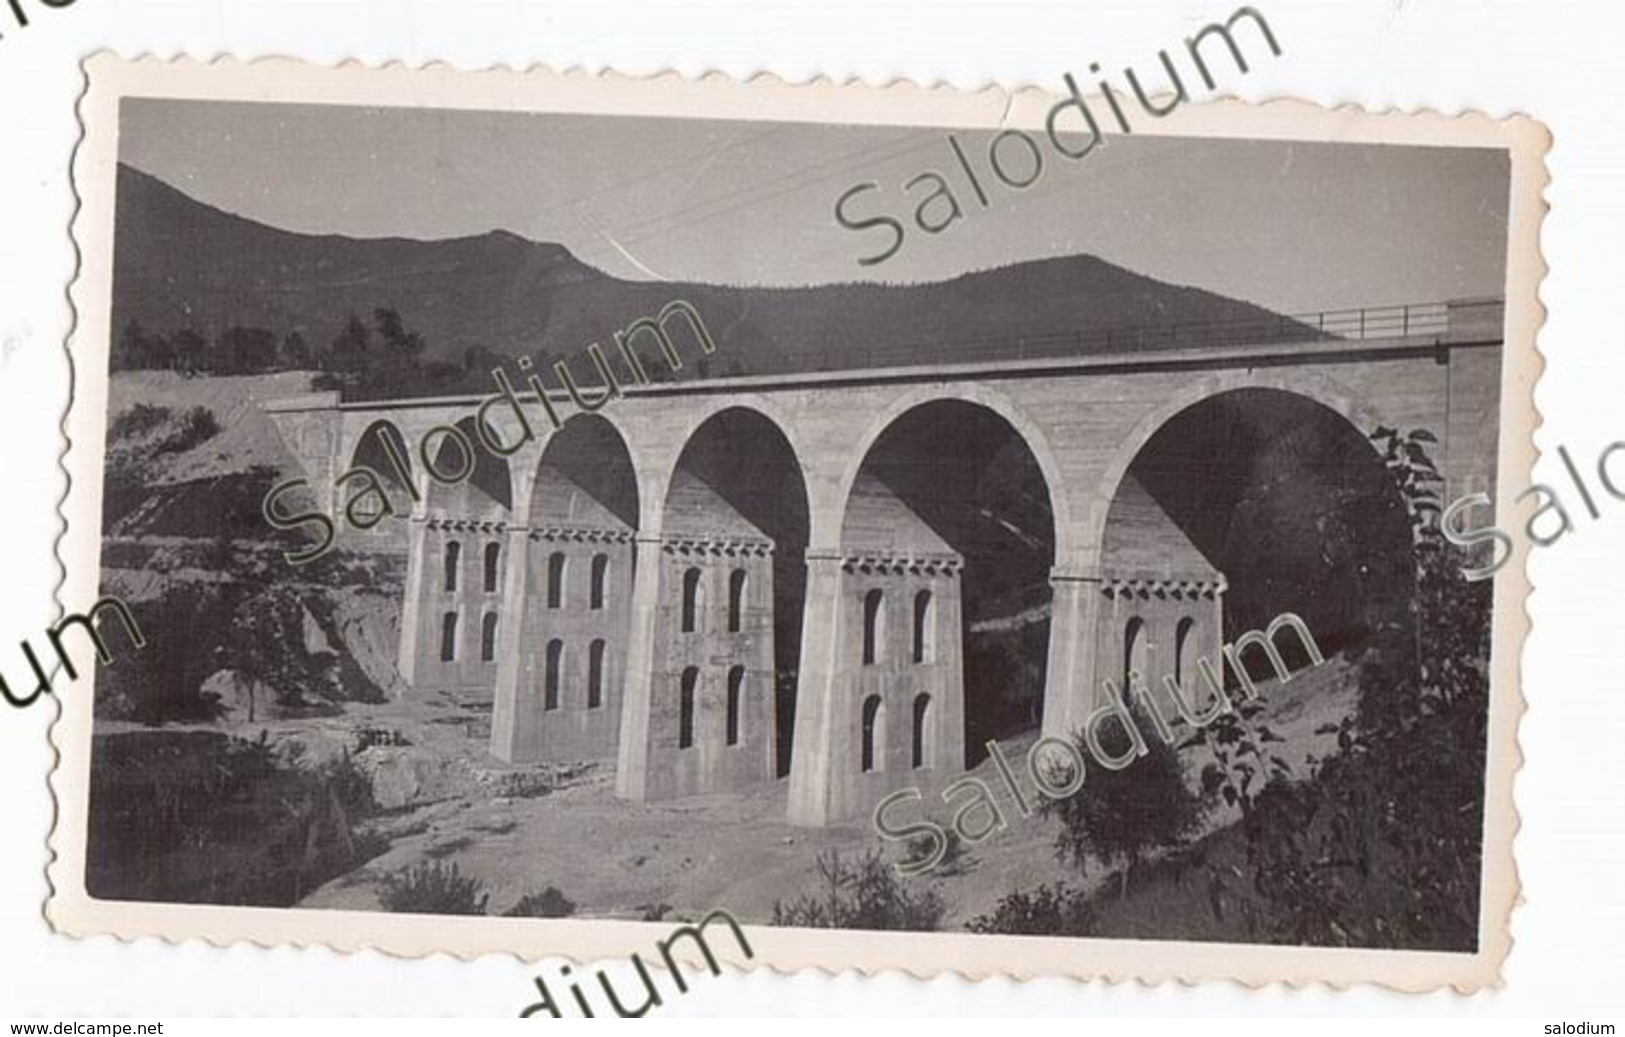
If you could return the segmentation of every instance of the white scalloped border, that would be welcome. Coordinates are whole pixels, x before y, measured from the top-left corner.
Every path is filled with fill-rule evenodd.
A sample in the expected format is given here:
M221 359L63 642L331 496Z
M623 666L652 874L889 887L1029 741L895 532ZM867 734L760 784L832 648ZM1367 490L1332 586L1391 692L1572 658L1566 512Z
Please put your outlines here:
M54 548L62 573L56 603L96 600L99 583L99 520L73 526L70 515L99 516L107 378L80 380L77 359L98 373L106 370L112 207L111 186L92 177L97 163L115 155L116 131L99 108L123 93L130 77L165 80L163 96L222 97L222 81L261 100L314 100L287 91L290 79L370 95L386 87L422 104L425 86L459 95L460 105L435 95L436 107L603 112L679 117L838 121L967 129L1041 125L1034 115L1059 98L1029 83L1006 90L993 82L971 93L942 82L926 87L900 77L878 87L854 76L839 84L821 75L795 84L763 71L740 81L715 70L690 79L672 70L641 77L571 67L560 74L539 63L521 71L502 64L465 72L443 62L315 65L288 58L123 58L106 50L84 59L85 87L76 107L82 135L73 160L75 276L71 288L70 403L63 413L60 463L68 484L58 508L63 527ZM733 965L788 974L800 969L877 975L897 970L920 980L950 973L972 982L991 977L1190 983L1228 980L1255 989L1277 983L1296 988L1369 983L1407 992L1498 986L1511 943L1510 916L1521 899L1512 847L1520 822L1512 789L1522 762L1516 731L1526 710L1518 665L1529 629L1526 543L1496 580L1488 783L1480 948L1475 954L1034 937L796 930L746 926L756 956ZM509 955L523 961L562 956L577 964L644 951L670 930L668 924L591 920L467 919L354 912L101 902L87 896L82 878L92 694L83 691L60 702L51 726L53 819L45 917L58 933L230 944L323 946L339 953L367 949L401 957ZM1185 105L1138 136L1197 135L1289 139L1498 146L1512 152L1506 339L1503 355L1497 508L1507 515L1514 491L1528 484L1536 456L1533 435L1541 420L1533 392L1545 363L1535 339L1545 317L1538 289L1548 269L1538 243L1550 179L1543 160L1552 139L1545 127L1522 113L1496 119L1475 110L1448 115L1429 108L1368 110L1351 103L1328 107L1287 97L1252 104L1226 99ZM181 81L209 92L175 93ZM100 252L83 247L92 235Z

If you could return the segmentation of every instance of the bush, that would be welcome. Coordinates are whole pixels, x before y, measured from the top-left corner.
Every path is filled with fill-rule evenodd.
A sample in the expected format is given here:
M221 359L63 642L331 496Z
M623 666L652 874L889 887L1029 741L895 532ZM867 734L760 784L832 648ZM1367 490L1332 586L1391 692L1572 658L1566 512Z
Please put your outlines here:
M972 860L967 854L966 846L957 829L951 828L946 830L943 857L931 871L940 878L967 873ZM935 849L935 840L928 834L908 840L906 862L914 862L926 860Z
M527 894L503 914L508 917L553 918L567 917L575 913L578 906L555 887L549 886L540 893Z
M1045 883L1032 892L1013 891L999 902L993 913L979 916L968 923L967 927L971 932L995 934L1088 936L1094 928L1094 913L1084 892L1062 882L1052 887Z
M399 913L454 915L485 915L489 897L477 879L462 877L456 864L447 865L437 862L426 862L397 871L384 877L381 884L380 899L386 910Z
M222 429L214 413L206 407L192 407L181 417L179 428L163 440L154 450L154 454L183 453L218 435Z
M1286 761L1271 757L1269 781L1249 782L1264 760L1244 761L1245 738L1262 732L1239 722L1212 730L1215 741L1241 747L1203 779L1239 807L1252 888L1267 909L1246 916L1250 939L1299 944L1467 951L1476 948L1481 881L1492 584L1468 582L1461 570L1472 558L1445 543L1437 524L1439 476L1425 449L1436 440L1428 431L1379 428L1370 437L1383 445L1386 465L1412 522L1413 602L1411 621L1374 632L1361 659L1359 708L1355 714L1316 732L1336 736L1338 749L1324 760L1310 760L1308 780L1295 780Z
M1120 894L1126 898L1132 869L1152 850L1178 844L1198 829L1209 805L1185 785L1184 770L1176 750L1157 736L1153 727L1136 706L1130 709L1136 726L1142 732L1148 752L1118 772L1099 766L1088 771L1085 787L1061 800L1046 799L1040 809L1046 815L1058 816L1062 825L1055 844L1058 858L1071 862L1082 875L1089 855L1120 868ZM1088 743L1081 733L1075 737L1080 756L1089 758Z
M281 761L264 737L253 742L212 732L142 732L96 736L92 755L87 887L99 899L285 907L294 905L320 885L384 851L388 846L362 824L375 810L370 783L347 757L311 769Z
M172 411L166 407L138 403L130 409L118 415L113 421L109 430L110 439L115 440L133 437L158 427L174 416Z
M940 896L932 891L912 895L877 851L871 851L851 866L843 862L839 853L833 850L820 854L816 862L825 886L821 898L806 893L787 905L775 900L772 925L793 927L911 931L938 931L946 908Z

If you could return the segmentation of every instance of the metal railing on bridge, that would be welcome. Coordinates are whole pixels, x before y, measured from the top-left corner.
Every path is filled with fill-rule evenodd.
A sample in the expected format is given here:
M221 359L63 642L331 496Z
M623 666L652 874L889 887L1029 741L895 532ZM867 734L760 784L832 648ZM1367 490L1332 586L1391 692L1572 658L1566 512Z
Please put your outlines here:
M1270 318L1125 326L969 340L939 340L864 351L865 367L911 366L937 357L952 362L1038 359L1108 353L1326 340L1360 340L1446 334L1449 324L1449 304L1441 302L1424 303L1282 315Z

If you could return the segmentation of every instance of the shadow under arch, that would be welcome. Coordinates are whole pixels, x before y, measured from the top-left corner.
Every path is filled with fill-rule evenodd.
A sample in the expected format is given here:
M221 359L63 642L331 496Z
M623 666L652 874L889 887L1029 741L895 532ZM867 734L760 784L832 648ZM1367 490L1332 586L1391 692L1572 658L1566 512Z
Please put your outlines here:
M1303 617L1324 655L1360 647L1376 631L1409 625L1415 575L1408 510L1368 435L1380 421L1346 397L1272 385L1236 385L1174 402L1124 460L1098 532L1100 573L1108 580L1223 580L1222 630L1205 633L1206 656L1247 629L1262 629L1283 612ZM1145 618L1160 626L1148 635L1161 655L1150 664L1157 673L1142 674L1153 689L1180 664L1166 652L1186 647L1177 616L1193 610L1147 601ZM1119 618L1125 625L1143 618L1128 608ZM1101 636L1101 645L1124 636L1120 630ZM1287 663L1295 668L1304 660L1287 651ZM1122 671L1108 660L1105 672Z
M1151 438L1176 416L1203 401L1229 392L1246 389L1273 389L1296 395L1320 404L1341 417L1362 435L1380 426L1399 427L1378 408L1317 372L1286 368L1273 370L1219 371L1175 393L1144 414L1116 450L1113 458L1101 475L1089 500L1110 502L1118 491L1126 471ZM1099 572L1107 508L1095 509L1082 536L1082 551L1077 560L1090 572Z
M577 414L549 437L538 458L526 510L528 529L522 538L509 539L510 549L522 550L525 576L525 606L514 621L518 623L516 710L530 711L523 725L525 754L545 759L574 758L614 759L618 752L631 633L634 581L639 578L634 540L639 520L639 490L629 449L618 427L600 415ZM544 675L540 689L534 686L538 674Z
M1043 458L1048 444L1038 445L1000 407L937 393L891 415L855 463L841 511L840 549L845 557L899 559L957 555L964 563L956 585L958 602L944 602L938 586L931 608L959 616L959 629L943 633L959 640L960 652L946 653L962 660L965 766L973 766L985 756L985 742L1039 726L1048 660L1052 568L1057 558L1056 492ZM918 590L906 575L898 575L896 591L907 592L896 615L905 623L915 623ZM912 659L915 632L906 628L898 651ZM896 714L909 714L907 702Z
M412 452L398 426L386 419L378 419L369 424L357 441L347 471L364 466L377 473L383 481L386 493L394 500L409 499L414 489L401 481L396 458L404 465L406 478L411 481L415 469ZM390 450L394 451L394 459L390 455Z
M791 456L795 456L798 469L805 472L802 457L810 456L799 439L796 422L770 394L733 394L726 396L696 396L683 412L684 423L656 448L634 436L627 437L639 470L642 502L641 527L654 534L664 528L666 502L669 498L671 473L676 469L681 455L707 425L720 416L737 410L759 415L764 430L769 428ZM816 535L817 509L811 507L809 500L811 533Z
M596 414L578 414L550 436L540 456L529 513L532 526L552 525L561 527L611 525L634 531L640 527L640 504L638 483L629 447L622 433L608 419Z
M443 432L429 432L419 446L426 451L432 439L434 446L426 496L426 506L429 516L468 521L504 521L512 511L513 485L508 461L494 455L484 447L477 433L474 415L468 415L451 427L461 434L461 439ZM441 480L442 476L462 476L455 482Z
M709 537L734 533L764 537L772 543L773 649L775 714L774 773L781 778L789 774L793 736L806 576L806 553L809 531L809 499L803 465L784 429L772 416L748 404L733 404L709 414L693 428L680 450L658 512L662 537Z
M1064 484L1058 455L1043 428L1033 420L1009 397L983 385L960 384L951 386L925 386L897 398L870 422L843 472L835 497L843 510L861 470L882 436L906 415L925 405L936 403L958 403L990 412L1004 421L1020 438L1035 462L1049 493L1053 528L1059 538L1056 547L1056 558L1072 557L1069 529L1074 528L1068 497L1058 489ZM829 532L839 537L839 529Z

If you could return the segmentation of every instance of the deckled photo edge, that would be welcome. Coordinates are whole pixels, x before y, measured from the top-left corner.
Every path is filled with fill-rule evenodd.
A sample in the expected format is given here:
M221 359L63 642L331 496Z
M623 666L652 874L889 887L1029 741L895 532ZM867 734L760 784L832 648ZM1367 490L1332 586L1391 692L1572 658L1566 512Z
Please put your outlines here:
M63 504L61 608L95 599L99 583L99 528L105 448L118 103L126 95L362 104L981 128L1041 125L1043 108L1056 97L1026 86L1009 98L900 83L882 87L822 82L797 85L757 77L744 84L711 74L696 82L667 73L642 79L533 69L462 72L443 66L369 68L353 63L327 69L287 59L130 62L105 52L86 59L87 89L80 103L83 138L72 163L78 206L72 230L80 268L70 293L76 317L70 345L75 389L65 424L70 439L63 463L70 482ZM1406 991L1494 986L1511 945L1510 918L1519 893L1512 845L1518 826L1512 779L1521 763L1516 731L1525 703L1520 680L1521 651L1528 632L1527 544L1520 542L1495 588L1490 739L1480 947L1474 954L947 934L832 933L746 926L758 958L747 967L902 970L923 978L949 971L968 978L1064 976L1081 979L1354 985L1366 981ZM51 842L49 919L61 932L233 943L324 945L343 951L371 948L411 958L444 951L466 957L496 952L590 960L634 951L662 926L639 922L511 920L95 901L85 891L83 877L94 676L63 694L51 737L59 754L49 783L57 804ZM1512 164L1497 512L1506 515L1534 467L1535 390L1543 362L1535 341L1544 316L1538 292L1546 268L1539 247L1549 134L1524 115L1497 120L1478 113L1369 113L1349 105L1331 109L1298 100L1272 100L1256 107L1229 100L1189 106L1141 133L1507 148Z

